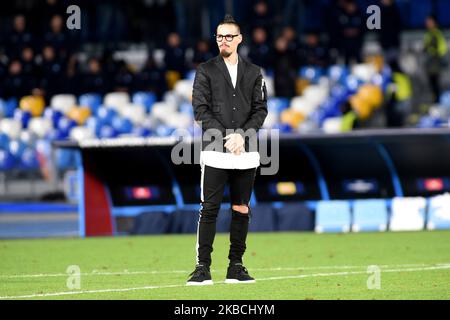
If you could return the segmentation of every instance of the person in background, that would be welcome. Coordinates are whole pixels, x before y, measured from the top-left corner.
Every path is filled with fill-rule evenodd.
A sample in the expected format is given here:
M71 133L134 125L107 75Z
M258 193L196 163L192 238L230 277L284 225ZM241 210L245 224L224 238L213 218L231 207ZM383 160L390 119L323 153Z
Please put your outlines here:
M401 127L405 125L408 116L410 115L412 107L411 103L412 91L412 86L410 77L402 71L398 63L394 61L389 64L392 72L392 83L388 87L386 98L387 102L385 106L386 123L388 127Z
M439 100L441 91L440 86L440 76L442 71L446 65L445 56L447 52L447 45L446 40L438 26L436 18L432 15L429 15L424 22L427 30L424 37L425 68L426 72L433 96L433 102L438 102Z
M150 91L155 93L160 100L167 89L167 84L165 78L165 72L164 68L158 67L155 62L153 56L152 52L149 52L148 57L144 66L135 76L135 86L136 90L141 91Z
M105 76L102 69L100 62L97 58L90 58L88 62L88 68L87 72L83 76L83 83L82 90L84 93L95 92L93 93L105 94L110 90L109 81Z
M273 67L274 73L274 77L275 95L278 97L285 97L290 98L296 96L296 81L297 75L296 60L291 51L288 50L288 40L283 37L276 38L275 45L274 62Z
M175 71L179 73L182 78L185 74L186 68L185 51L185 47L182 45L180 36L177 33L173 32L168 35L167 41L167 45L165 49L165 57L164 55L165 68L169 71Z
M319 34L315 32L311 31L306 34L304 44L301 49L301 61L302 65L311 65L321 67L328 67L329 61L328 48L320 41Z
M19 58L24 47L28 46L32 47L34 46L33 37L31 33L27 30L26 19L24 15L16 15L13 20L13 29L11 33L7 42L6 51L7 56L11 58Z
M381 0L381 4L380 8L381 14L381 28L378 33L378 37L380 44L383 49L385 61L388 65L397 61L398 59L400 43L400 34L402 30L402 22L400 12L398 8L395 3L395 0Z
M260 66L266 70L271 69L273 61L273 55L271 47L268 42L267 33L264 28L258 27L253 30L252 34L252 38L249 51L248 58L255 64Z
M34 86L33 80L30 76L23 73L23 69L20 60L16 59L11 60L8 68L8 73L2 86L4 93L4 98L15 98L18 100L22 97L30 94Z
M200 63L205 62L210 59L214 57L214 55L211 51L210 49L210 45L208 41L204 39L202 39L197 42L195 49L194 54L192 61L192 68L196 68Z
M40 65L40 87L45 91L45 97L47 101L55 94L62 92L65 67L65 63L61 60L59 58L56 53L54 48L50 45L44 45L42 52L42 61Z
M44 43L51 45L55 49L57 56L62 59L64 59L69 55L70 51L70 45L67 34L65 32L65 25L62 16L56 15L51 18L50 25L50 29L44 36Z

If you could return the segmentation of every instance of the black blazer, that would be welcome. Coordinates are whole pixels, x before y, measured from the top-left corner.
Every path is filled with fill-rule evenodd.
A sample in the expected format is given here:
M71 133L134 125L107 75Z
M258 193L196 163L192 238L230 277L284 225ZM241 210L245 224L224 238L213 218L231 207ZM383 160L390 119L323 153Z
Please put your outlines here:
M192 101L195 120L201 124L203 131L210 129L216 129L220 131L225 138L226 133L226 129L241 129L244 131L251 129L258 131L261 127L267 115L267 92L264 79L261 72L261 68L247 61L239 55L237 75L236 88L233 87L230 75L222 57L219 55L199 65L196 72L193 88ZM201 147L204 151L207 144L204 140ZM246 151L248 151L248 140L246 143Z

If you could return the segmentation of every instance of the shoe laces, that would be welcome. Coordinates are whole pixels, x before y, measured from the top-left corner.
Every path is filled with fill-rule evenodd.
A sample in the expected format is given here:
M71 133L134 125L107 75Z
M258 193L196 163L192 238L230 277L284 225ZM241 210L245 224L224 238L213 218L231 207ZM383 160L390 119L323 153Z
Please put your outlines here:
M235 263L234 268L236 268L238 273L243 273L247 275L248 275L248 270L241 264L236 264Z
M208 272L207 268L205 266L201 265L202 266L197 266L195 269L189 276L193 276L193 275L195 276L206 275Z

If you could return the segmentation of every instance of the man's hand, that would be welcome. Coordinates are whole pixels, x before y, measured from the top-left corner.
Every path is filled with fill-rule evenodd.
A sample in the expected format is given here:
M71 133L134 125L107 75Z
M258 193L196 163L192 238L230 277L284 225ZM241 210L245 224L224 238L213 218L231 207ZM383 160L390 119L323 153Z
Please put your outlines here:
M239 155L243 152L245 152L245 148L244 147L245 141L243 137L239 134L237 133L233 133L228 135L223 139L228 140L225 144L225 148L234 154Z

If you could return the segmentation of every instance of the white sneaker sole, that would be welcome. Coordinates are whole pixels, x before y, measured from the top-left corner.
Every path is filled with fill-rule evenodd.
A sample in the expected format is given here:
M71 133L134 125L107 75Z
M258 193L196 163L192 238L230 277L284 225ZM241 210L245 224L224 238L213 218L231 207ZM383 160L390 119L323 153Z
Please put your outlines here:
M206 280L202 282L188 282L187 281L186 286L197 286L212 285L214 284L212 280Z
M240 281L236 279L226 279L224 282L224 283L229 284L237 284L242 283L246 284L250 283L254 283L257 281L253 280Z

